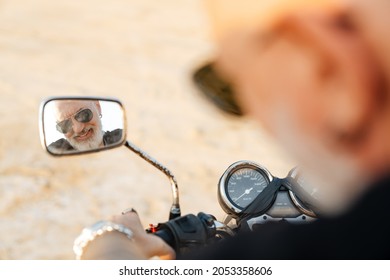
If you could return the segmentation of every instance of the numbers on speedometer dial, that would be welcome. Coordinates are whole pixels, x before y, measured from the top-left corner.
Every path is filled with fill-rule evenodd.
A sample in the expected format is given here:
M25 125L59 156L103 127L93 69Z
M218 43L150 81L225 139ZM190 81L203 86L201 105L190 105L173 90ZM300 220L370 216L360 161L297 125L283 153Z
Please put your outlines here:
M267 186L269 182L266 178L264 174L257 170L252 168L242 168L237 170L229 177L226 185L226 189L227 195L230 201L238 208L243 209L253 202L256 198Z

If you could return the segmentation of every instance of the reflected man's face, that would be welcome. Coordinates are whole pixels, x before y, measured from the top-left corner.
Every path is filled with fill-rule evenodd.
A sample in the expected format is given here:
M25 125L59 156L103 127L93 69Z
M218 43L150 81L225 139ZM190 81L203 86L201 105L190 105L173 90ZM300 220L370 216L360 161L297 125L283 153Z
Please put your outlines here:
M60 100L56 102L56 112L57 128L66 138L73 147L78 150L84 150L97 149L103 145L103 134L101 121L99 116L101 113L101 109L98 101L71 100L73 101L65 100Z

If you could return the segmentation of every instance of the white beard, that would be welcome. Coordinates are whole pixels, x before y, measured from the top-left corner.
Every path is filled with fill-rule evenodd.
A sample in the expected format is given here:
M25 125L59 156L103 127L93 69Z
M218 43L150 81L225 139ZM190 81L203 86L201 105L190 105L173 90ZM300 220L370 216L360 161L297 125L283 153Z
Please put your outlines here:
M103 141L103 136L104 134L101 128L101 122L97 127L93 126L87 126L80 134L86 133L89 129L93 129L92 130L93 135L88 139L84 141L80 142L76 140L75 139L73 135L73 137L68 139L69 143L77 150L81 151L85 151L97 149L99 148Z
M337 155L329 152L318 143L314 143L308 139L300 128L288 113L288 108L283 108L283 110L275 110L276 114L273 117L273 130L277 139L280 139L281 144L298 160L300 172L304 179L304 184L301 186L310 194L308 202L314 205L324 215L333 215L345 211L360 196L367 186L369 181L369 176L364 171L360 170L355 162L343 155Z

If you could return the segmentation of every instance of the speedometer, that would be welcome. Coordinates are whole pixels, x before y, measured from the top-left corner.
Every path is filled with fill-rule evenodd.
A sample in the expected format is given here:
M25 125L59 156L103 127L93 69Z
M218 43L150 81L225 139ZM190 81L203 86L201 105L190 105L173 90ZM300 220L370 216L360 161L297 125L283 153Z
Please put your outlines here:
M269 184L273 178L267 169L255 163L248 161L240 161L229 166L222 176L219 183L219 190L218 194L219 202L225 212L233 216L237 216L242 213L243 210L255 200L258 196Z
M267 187L268 183L265 176L259 171L255 169L245 167L240 169L235 172L228 178L226 186L226 190L229 198L232 203L238 208L243 209L246 207Z

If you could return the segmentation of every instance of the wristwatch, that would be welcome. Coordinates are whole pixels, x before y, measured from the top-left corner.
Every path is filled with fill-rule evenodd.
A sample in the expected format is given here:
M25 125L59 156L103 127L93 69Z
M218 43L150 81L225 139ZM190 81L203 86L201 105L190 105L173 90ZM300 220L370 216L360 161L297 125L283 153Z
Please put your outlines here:
M102 235L108 232L116 231L120 232L124 234L131 240L133 239L133 232L128 228L121 224L117 224L109 221L98 221L98 222L89 227L83 229L81 234L75 239L74 243L73 250L76 256L76 259L80 260L84 250L87 245L91 242L97 237Z

